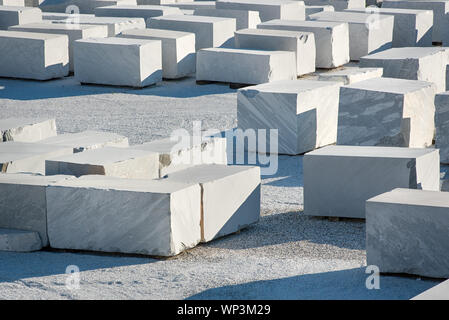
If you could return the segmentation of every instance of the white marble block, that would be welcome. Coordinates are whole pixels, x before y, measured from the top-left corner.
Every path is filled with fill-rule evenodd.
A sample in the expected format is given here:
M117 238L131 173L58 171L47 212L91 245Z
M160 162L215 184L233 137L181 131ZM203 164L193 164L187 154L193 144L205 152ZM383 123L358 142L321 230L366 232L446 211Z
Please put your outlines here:
M394 17L395 16L353 12L348 12L321 12L309 16L309 20L344 22L349 23L349 35L350 57L351 60L358 61L362 56L387 49L392 47L394 21Z
M215 3L216 5L216 1L205 1L201 0L199 1L177 1L176 3L172 4L167 4L167 6L174 7L176 7L182 10L187 10L208 9L214 9L216 8Z
M433 10L418 10L391 8L365 8L361 9L348 9L345 11L356 12L363 12L384 15L390 15L394 16L394 22L392 47L413 47L418 46L425 47L432 46L433 14Z
M152 17L156 17L168 15L181 15L182 13L179 8L164 6L152 5L134 6L122 5L113 6L101 7L95 8L95 15L99 17L125 17L129 18L131 17L144 18L146 21Z
M43 140L57 135L56 123L55 119L38 119L16 118L8 118L4 119L0 119L0 141L34 142Z
M434 191L414 190L398 188L369 199L366 203L366 243L367 265L377 265L381 273L403 273L436 278L449 278L449 242L447 242L449 225L449 193Z
M411 300L449 300L449 280L446 280L435 286L410 299Z
M76 41L74 48L75 64L75 79L81 83L124 86L139 88L154 84L158 82L162 81L162 56L161 41L154 40L131 39L114 37L116 38L99 38L82 40Z
M435 100L435 122L436 130L435 147L440 150L440 161L445 164L449 164L449 92L444 92L436 95Z
M10 27L9 30L15 31L30 32L53 34L58 34L67 35L69 40L69 46L68 44L69 54L69 67L70 71L74 71L74 43L76 40L89 38L96 37L94 38L108 37L108 30L106 26L98 25L97 26L91 25L70 24L66 24L50 23L45 22L39 23L22 25Z
M221 9L197 9L194 11L194 15L203 16L212 16L219 17L236 18L236 30L244 29L249 28L256 28L261 21L260 16L258 11L239 10Z
M41 80L47 80L66 76L69 72L69 54L68 45L69 41L67 36L61 35L7 31L0 31L0 77L8 77Z
M208 242L220 237L234 233L258 221L260 216L260 189L261 183L259 167L213 165L200 165L170 174L166 180L187 183L195 183L200 185L202 193L202 209L201 238L202 242Z
M372 197L396 188L408 188L438 191L440 170L438 149L421 149L390 147L341 146L330 146L310 152L304 156L303 170L304 174L304 215L358 218L365 218L365 201Z
M25 1L23 0L0 0L0 6L12 6L21 7L25 7Z
M296 71L296 58L294 52L286 51L272 51L254 50L223 48L210 48L197 51L196 81L211 81L241 84L258 84L280 80L292 80L297 78Z
M334 7L331 5L309 5L311 6L306 5L305 8L305 12L306 18L310 15L315 13L328 11L332 12L335 11Z
M26 24L33 23L37 23L42 21L42 11L38 8L34 8L15 6L0 6L0 30L4 30L8 29L8 27L16 25Z
M0 173L0 228L14 229L18 229L26 231L32 231L37 233L42 246L48 246L47 225L47 211L46 188L49 184L69 178L66 176L47 176L24 174Z
M297 75L299 76L310 73L315 72L316 56L315 38L313 33L309 32L303 32L283 30L261 29L241 29L243 30L236 31L234 39L236 48L245 49L271 50L280 51L293 51L296 57Z
M216 8L219 9L244 10L251 10L259 12L261 21L263 22L275 19L296 20L305 20L305 7L303 1L298 1L276 0L271 1L259 0L216 0Z
M411 47L407 48L394 48L360 58L360 67L381 67L385 70L383 76L386 77L433 82L436 86L438 92L442 92L446 90L446 67L448 63L449 48L433 47Z
M374 78L341 87L340 96L337 143L341 145L365 145L372 146L376 145L389 146L422 148L431 146L434 135L435 126L434 122L435 110L434 100L436 91L435 85L429 82L387 78Z
M48 233L50 246L54 248L127 253L161 256L173 256L197 245L201 239L200 223L201 219L201 192L199 184L193 184L162 180L125 179L101 176L85 176L75 179L70 179L47 187L47 203Z
M310 32L314 33L316 50L316 68L333 68L341 66L349 62L349 29L347 23L315 21L273 20L258 25L258 29L270 29L295 31Z
M238 127L244 131L250 129L258 130L263 129L267 130L278 129L278 153L291 155L302 154L320 147L335 143L337 136L338 105L340 84L336 83L310 80L294 80L292 81L281 81L240 89L238 93L237 113ZM266 150L271 150L270 143L268 139ZM250 151L261 151L248 149Z
M94 8L99 7L117 5L137 5L136 0L24 0L27 1L34 1L33 6L39 6L43 11L48 12L65 12L70 11L73 13L74 11L81 14L90 14L94 13Z
M158 40L162 41L162 61L163 77L169 79L175 79L184 77L195 72L196 66L195 33L156 29L151 29L136 30L130 30L124 31L119 35L120 37L137 39Z
M147 21L148 28L163 29L195 33L196 51L204 48L217 47L228 44L232 40L236 26L236 20L232 18L213 17L186 15L172 15L166 16L152 18Z
M319 73L318 78L319 81L334 81L341 82L345 85L351 84L369 79L382 77L383 73L383 68L370 68L348 67L342 67L342 69L332 70L328 72Z
M137 0L137 5L163 5L172 4L176 2L175 0Z
M321 5L321 6L326 5L331 6L335 8L335 11L342 11L348 9L365 8L366 6L366 0L304 0L305 5L316 5L314 6Z
M0 229L0 251L21 252L30 252L37 251L42 249L42 244L38 233L30 231L17 230L13 229Z
M57 20L63 20L70 19L70 22L75 21L78 19L89 18L93 18L96 16L92 14L67 13L63 12L42 12L42 18L43 22L47 21L54 22Z

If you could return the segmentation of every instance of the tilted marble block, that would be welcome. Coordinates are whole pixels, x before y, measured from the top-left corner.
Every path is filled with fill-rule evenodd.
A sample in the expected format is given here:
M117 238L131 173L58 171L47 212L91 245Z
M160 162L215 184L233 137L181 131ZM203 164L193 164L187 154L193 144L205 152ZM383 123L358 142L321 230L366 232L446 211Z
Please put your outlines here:
M73 153L83 152L82 151L95 149L102 148L107 146L112 147L116 147L125 148L129 146L128 138L117 134L109 132L95 131L88 130L76 133L68 133L59 135L43 140L39 141L39 143L55 145L60 146L73 148Z
M305 5L327 5L331 6L335 8L335 11L342 11L347 9L358 8L365 8L366 6L366 0L304 0Z
M69 62L68 39L66 35L61 35L34 33L25 32L3 31L0 30L0 77L8 77L38 80L47 80L66 76L69 72Z
M280 80L292 80L297 78L296 71L296 58L294 52L286 51L270 51L241 49L221 48L210 48L197 51L196 81L212 81L241 84L258 84Z
M0 136L2 141L34 142L49 138L57 135L56 124L55 119L38 119L16 118L7 118L5 119L0 119Z
M425 47L432 46L433 15L433 11L429 10L416 10L408 9L386 8L379 8L348 9L345 11L356 12L362 12L394 16L394 22L392 47L410 47L421 46Z
M147 19L154 17L169 15L181 15L182 13L179 8L170 7L166 6L150 5L139 6L117 5L119 6L113 6L101 7L95 8L95 15L99 17L133 17L144 18L148 25Z
M382 77L383 73L383 68L370 68L348 67L344 67L341 69L334 70L327 72L319 74L318 79L320 81L334 81L341 82L345 85L351 84L369 79Z
M243 130L252 129L278 129L278 153L292 155L305 153L319 147L335 143L337 136L338 105L340 84L336 83L310 80L294 80L292 81L279 81L246 88L238 90L237 115L239 128ZM271 150L270 141L267 140L267 150Z
M440 159L441 163L449 164L449 92L445 92L440 94L436 95L435 100L435 122L436 130L435 147L440 150Z
M230 18L236 18L236 30L244 29L249 28L256 28L261 21L260 16L258 11L239 10L221 9L197 9L194 11L194 15L205 16L225 17Z
M215 9L215 1L205 1L201 0L199 1L184 1L186 2L180 1L175 2L177 3L171 4L167 4L167 6L174 7L176 7L182 10L187 10L208 9Z
M15 6L0 6L0 30L5 30L11 26L32 23L37 23L42 21L42 11L38 8L34 8Z
M291 51L295 52L296 59L297 73L298 76L314 72L315 71L316 57L315 37L313 33L309 32L303 32L283 30L261 29L241 29L243 30L236 31L234 39L236 48L245 49L273 50L282 51Z
M21 252L30 252L37 251L42 249L42 244L38 233L30 231L17 230L13 229L0 229L0 251Z
M390 147L341 146L330 146L307 153L304 157L303 169L304 175L304 215L358 218L365 218L365 201L372 197L396 188L408 188L438 191L440 170L438 149L421 149Z
M260 188L261 184L259 167L214 165L201 165L169 174L167 180L188 183L195 183L200 185L202 193L202 211L201 236L202 242L208 242L214 239L234 233L258 221L260 216Z
M366 243L367 265L377 265L381 273L403 273L438 278L449 278L449 244L447 231L449 227L449 193L436 191L414 190L398 188L369 199L366 203Z
M434 135L435 126L434 122L435 110L434 100L436 92L435 85L429 82L407 80L388 78L374 78L346 86L341 87L340 96L337 145L376 145L419 148L431 146Z
M23 0L0 0L0 6L12 6L25 7L25 1Z
M46 176L26 174L0 173L0 228L17 229L28 231L32 231L38 233L39 241L43 247L48 246L47 225L47 211L46 188L49 184L69 178L68 176Z
M362 57L360 60L360 67L381 67L385 70L383 76L386 77L433 82L436 86L438 92L446 91L446 67L448 63L449 48L435 47L411 47L407 48L394 48L377 53Z
M148 28L163 29L195 33L195 39L196 51L204 48L217 47L227 44L232 40L236 26L236 20L232 18L198 16L186 15L172 15L168 16L165 16L148 19L147 22Z
M201 192L199 184L193 184L170 181L166 179L157 180L127 179L99 176L85 176L54 184L47 188L47 205L48 231L50 246L54 248L141 254L159 256L173 256L197 245L201 240Z
M184 77L195 72L196 66L195 33L156 29L151 29L138 30L128 30L121 33L120 37L128 38L154 40L160 40L162 43L162 60L163 78L175 79Z
M318 5L314 6L312 5L310 6L306 5L305 8L305 12L306 18L310 15L316 13L325 11L329 11L331 12L335 11L334 7L331 5Z
M161 41L154 40L131 39L114 37L115 38L100 38L80 40L76 41L74 48L75 66L75 79L81 83L126 86L141 88L162 81L162 56Z
M67 24L51 23L42 22L44 23L27 24L25 25L13 26L8 29L13 31L34 32L39 33L58 34L67 35L68 37L69 43L68 47L69 51L69 67L70 71L74 71L74 43L76 40L90 38L99 38L108 36L108 30L106 26L100 25L95 26L93 25Z
M219 9L244 10L253 10L259 12L261 21L263 22L275 19L296 20L305 20L305 7L303 1L271 0L273 1L257 0L216 0L216 8Z
M352 12L348 12L321 12L309 16L309 20L344 22L349 23L349 36L350 58L352 60L358 61L362 56L391 48L393 36L394 16L386 15Z
M267 29L284 30L308 32L314 33L316 49L316 68L333 68L341 66L349 62L349 29L347 23L312 21L276 20L272 20L258 25L258 29Z
M447 280L427 290L409 300L449 300L449 280Z

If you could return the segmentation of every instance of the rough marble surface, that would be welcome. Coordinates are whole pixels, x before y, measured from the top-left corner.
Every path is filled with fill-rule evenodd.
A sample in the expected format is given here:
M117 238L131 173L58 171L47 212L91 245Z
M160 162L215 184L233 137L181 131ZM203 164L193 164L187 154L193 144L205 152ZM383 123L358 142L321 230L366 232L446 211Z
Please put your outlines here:
M37 232L27 231L8 229L4 229L0 228L0 251L26 252L39 251L42 247L41 240Z
M35 118L37 119L17 118L8 118L4 119L0 119L0 136L2 141L34 142L43 140L51 137L56 136L57 132L56 127L56 123L55 119L43 119Z

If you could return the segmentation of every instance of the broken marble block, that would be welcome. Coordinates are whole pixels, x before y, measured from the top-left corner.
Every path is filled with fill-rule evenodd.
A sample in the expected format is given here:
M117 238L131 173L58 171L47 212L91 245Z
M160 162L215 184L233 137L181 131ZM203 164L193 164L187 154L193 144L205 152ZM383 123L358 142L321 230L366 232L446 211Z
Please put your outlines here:
M445 164L449 164L449 92L445 92L440 94L436 95L435 100L435 122L436 130L435 147L440 150L440 161Z
M217 47L229 44L233 37L236 29L236 19L229 18L187 15L172 15L168 16L157 17L147 20L147 24L148 28L163 29L195 33L195 39L196 51L204 48Z
M365 218L365 201L372 197L396 188L406 188L438 191L440 170L438 149L385 147L347 146L330 146L307 153L304 157L303 169L304 175L304 211L305 215L357 218Z
M258 11L239 10L221 9L197 9L194 11L194 15L203 16L225 17L230 18L236 18L236 30L251 28L256 28L261 21L260 16Z
M0 228L0 251L21 252L30 252L37 251L42 249L42 244L38 233L31 231L27 231L11 229L4 229Z
M343 67L342 69L332 70L328 72L323 72L318 75L318 81L334 81L341 82L345 85L351 84L369 79L382 77L383 73L383 68L370 68L348 67Z
M382 77L367 80L341 87L340 94L337 144L344 145L365 145L372 146L376 145L389 146L422 148L431 146L434 135L435 126L434 122L435 110L434 100L436 92L436 86L429 82L387 78Z
M319 5L313 6L315 5L309 5L311 6L306 5L305 8L305 12L306 18L310 15L316 13L325 11L329 11L331 12L335 11L334 7L331 5Z
M236 31L234 39L236 48L245 49L271 50L284 51L293 51L296 57L297 75L299 76L314 72L315 71L316 57L315 37L313 33L283 30L263 29L241 29L243 30Z
M305 5L322 5L320 6L326 5L331 6L335 8L335 11L343 11L347 9L365 8L366 6L366 0L304 0Z
M381 273L403 273L436 278L449 278L449 245L447 231L449 227L449 193L436 191L414 190L398 188L369 199L366 203L366 243L367 265L377 265Z
M260 216L260 188L261 184L260 167L215 165L201 165L169 174L167 180L178 182L199 184L201 188L202 200L202 205L201 242L208 242L220 237L234 233L257 222Z
M350 58L351 60L358 61L362 56L391 48L393 36L394 16L365 13L352 12L348 12L321 12L309 16L309 20L344 22L348 23L349 27L349 36Z
M449 280L446 280L435 286L410 299L411 300L449 300Z
M149 29L123 31L119 36L120 37L137 39L158 40L162 41L162 63L163 77L169 79L175 79L184 77L195 72L196 64L195 33L157 29L153 29L147 28Z
M0 30L0 77L8 77L38 80L47 80L66 76L69 72L69 62L68 39L66 35L60 35L36 33L8 31L4 31Z
M43 22L41 23L29 24L9 27L9 30L15 31L32 32L39 33L58 34L67 35L69 40L68 48L69 50L69 67L70 71L74 71L74 42L79 39L93 38L93 37L97 38L108 37L108 31L106 26L98 25L97 26L91 25L71 24L67 24L51 23Z
M50 185L47 189L47 203L48 233L50 246L54 248L141 254L159 256L173 256L197 245L201 240L201 190L198 184L169 181L165 179L158 180L126 179L94 175L71 179Z
M81 83L122 86L126 86L140 88L162 81L162 56L161 41L154 40L131 39L114 37L115 38L95 38L76 41L74 48L75 72L75 79Z
M219 9L242 10L251 10L259 12L261 21L263 22L275 19L296 20L305 20L305 7L303 1L297 1L277 0L273 1L257 0L216 0L216 8Z
M264 29L285 30L306 32L310 32L314 33L316 50L316 68L335 68L343 65L349 62L349 31L347 23L332 22L312 21L286 20L272 20L258 25L258 29Z
M292 155L301 154L336 142L337 134L338 107L340 83L309 80L294 80L292 81L279 81L246 88L238 90L237 115L239 128L243 130L253 129L278 130L278 153ZM270 141L267 140L267 150L271 150ZM248 150L253 152L261 150L251 150L248 143Z
M125 17L129 18L132 17L143 18L146 20L155 17L169 15L181 15L182 13L179 8L170 7L166 6L152 5L142 5L138 6L124 5L113 6L99 7L95 8L95 15L99 17Z
M8 118L4 119L0 119L0 141L34 142L43 140L57 135L56 124L55 119L38 119L16 118Z
M360 67L381 67L385 70L383 76L386 77L433 82L436 86L437 92L442 92L446 90L446 67L448 63L449 48L435 47L411 47L407 48L394 48L360 58Z
M222 82L234 84L247 84L251 85L258 84L280 80L292 80L297 78L296 56L294 52L288 51L270 51L241 49L221 48L210 48L197 51L196 81L207 81Z
M17 229L36 232L38 235L40 244L45 247L48 246L47 225L47 211L46 188L49 184L68 178L67 176L47 176L27 174L0 173L0 228Z
M37 23L42 21L42 11L38 8L33 8L17 6L0 6L0 30L7 30L11 26L25 24L33 23Z
M386 8L371 8L358 9L349 9L345 11L370 13L373 14L390 15L394 16L394 22L392 47L413 47L418 46L425 47L432 46L433 14L433 10L418 10L408 9Z

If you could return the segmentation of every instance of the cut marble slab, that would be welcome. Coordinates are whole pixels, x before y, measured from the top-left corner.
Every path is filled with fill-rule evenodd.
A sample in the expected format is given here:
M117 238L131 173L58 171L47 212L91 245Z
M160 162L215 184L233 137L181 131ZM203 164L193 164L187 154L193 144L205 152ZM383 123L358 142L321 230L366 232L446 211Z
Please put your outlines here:
M389 146L422 148L431 146L434 135L435 126L434 122L435 110L434 100L436 92L435 84L429 82L388 78L382 77L367 80L341 87L340 96L337 145L363 145L372 146L376 145Z
M440 161L445 164L449 164L449 92L444 92L436 95L435 100L435 122L436 130L435 147L440 150Z
M197 51L196 81L211 81L241 84L258 84L280 80L293 80L297 78L296 71L296 57L294 52L286 51L270 51L241 49L221 48L210 48Z
M173 173L169 174L167 180L188 183L192 183L199 184L201 188L202 202L202 212L201 235L202 242L208 242L220 237L234 233L257 222L260 216L260 186L261 184L259 167L240 166L210 165L201 165Z
M241 89L238 92L237 114L238 122L238 127L245 131L249 129L278 129L278 153L292 155L301 154L336 142L337 134L338 107L340 83L309 80L294 80L292 81L279 81ZM270 141L267 139L267 150L271 150ZM248 151L255 152L259 150L252 150L248 143Z
M122 86L126 86L140 88L154 84L162 81L162 49L161 41L156 40L129 39L125 38L113 37L115 38L94 38L76 41L74 48L75 72L75 79L81 83Z
M446 67L448 63L449 48L435 47L412 47L408 48L392 48L378 53L365 56L360 59L360 67L381 67L385 70L383 76L386 77L433 82L436 86L438 92L442 92L446 90Z
M88 130L76 133L68 133L59 135L46 139L40 141L40 143L47 144L55 145L65 147L69 147L73 148L73 153L83 152L82 151L95 149L102 148L107 146L112 147L116 147L125 148L129 146L128 138L117 134L109 132L95 131Z
M365 218L365 201L372 197L396 188L404 188L421 189L435 191L439 191L439 175L440 170L438 149L426 149L387 147L346 146L329 146L307 153L304 157L303 171L304 175L304 215L358 218Z
M47 189L47 203L48 231L50 246L54 248L127 253L161 256L173 256L197 245L201 240L201 190L199 184L193 184L170 181L166 179L156 180L132 179L126 179L102 176L85 176L49 185Z
M305 5L313 5L317 6L319 5L324 6L322 5L327 5L331 6L335 8L335 11L342 11L347 9L364 8L366 7L366 0L304 0Z
M47 80L66 76L69 72L69 54L68 45L69 41L67 36L61 35L34 33L25 32L5 31L0 30L0 76L18 78L38 80Z
M447 280L435 286L412 298L411 300L449 300L449 280Z
M260 16L258 11L241 10L219 9L205 9L201 8L194 11L194 15L205 16L225 17L230 18L236 18L236 30L251 28L253 29L257 27L257 26L261 21Z
M169 30L155 29L149 29L123 31L119 36L120 37L137 39L158 40L162 41L162 63L163 77L169 79L175 79L187 76L195 72L196 68L196 60L195 37L194 33Z
M147 24L148 28L163 29L195 33L195 43L197 51L204 48L217 47L228 44L232 40L236 26L236 19L231 18L213 17L186 15L172 15L168 16L157 17L147 20Z
M176 7L182 10L187 10L208 9L214 9L216 8L215 3L217 2L213 1L205 1L202 0L198 1L188 1L182 2L178 1L174 4L167 4L167 6L174 7Z
M377 265L382 273L404 273L436 278L449 278L449 245L447 231L449 227L449 193L436 191L414 190L398 188L369 199L366 203L366 243L367 265Z
M305 7L305 12L306 18L310 15L316 13L325 11L329 11L331 12L335 11L334 7L331 5L309 5L311 6L307 5Z
M368 54L373 53L391 48L393 36L394 18L395 16L353 12L343 12L322 12L310 15L308 18L311 20L324 21L345 22L349 24L349 36L350 58L351 60L358 61L362 57Z
M0 6L12 6L25 7L25 1L23 0L0 0Z
M38 8L33 8L18 6L0 6L0 30L7 30L11 26L32 23L37 23L42 21L42 11Z
M30 32L40 33L55 34L67 35L69 41L68 45L69 53L69 67L70 71L74 71L74 43L76 40L90 38L99 38L108 36L108 30L106 26L102 25L98 25L96 26L92 25L70 24L62 24L42 22L43 23L28 24L10 27L9 30L15 31Z
M327 72L319 73L318 78L319 81L334 81L341 82L345 85L351 84L369 79L382 77L383 73L383 68L370 68L348 67L344 67L341 69L334 70Z
M47 211L46 188L49 184L69 178L68 176L47 176L27 174L0 173L0 228L17 229L36 232L39 238L39 242L44 247L48 246L47 225Z
M278 51L293 51L296 57L297 75L299 76L310 73L315 72L316 56L315 38L313 33L309 32L290 31L286 30L262 29L241 29L243 30L236 31L234 39L236 48L243 49L273 50Z
M42 244L38 233L30 231L17 230L11 229L0 229L0 251L21 252L28 252L37 251L42 249Z
M272 20L258 25L257 29L266 29L285 30L306 32L310 32L314 33L316 49L316 68L333 68L341 66L349 62L349 29L347 23L314 21L284 20Z
M43 140L57 135L56 123L55 119L45 119L13 118L7 118L5 119L0 119L0 131L1 141L35 142Z

